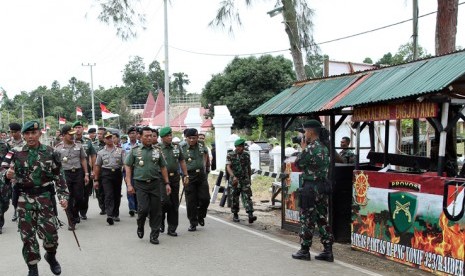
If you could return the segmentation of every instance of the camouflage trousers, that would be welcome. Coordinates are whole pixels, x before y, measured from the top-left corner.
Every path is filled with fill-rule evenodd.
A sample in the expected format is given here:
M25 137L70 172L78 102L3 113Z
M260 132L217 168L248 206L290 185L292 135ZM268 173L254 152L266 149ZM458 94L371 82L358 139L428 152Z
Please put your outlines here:
M308 208L307 209L303 208L300 209L300 230L299 235L302 241L301 242L302 245L311 247L312 243L313 235L315 228L317 224L322 244L332 244L334 239L331 230L331 228L328 222L328 195L323 194L318 192L318 190L315 186L315 202L314 207Z
M252 212L254 211L253 207L252 194L251 186L250 182L246 181L242 182L240 180L236 188L232 185L232 181L230 179L229 184L229 189L231 201L231 212L234 213L238 213L239 211L239 202L240 198L241 198L243 205L243 206L247 213Z
M43 240L43 246L46 251L51 253L56 252L58 245L57 222L51 197L50 192L46 192L38 195L29 195L21 192L18 202L18 206L17 209L19 218L18 223L18 227L23 245L22 254L26 263L32 265L37 263L41 260L39 245L37 238L38 237Z
M10 184L6 184L2 175L1 177L0 175L0 227L1 229L4 225L5 220L4 219L4 214L9 208L10 201L12 188Z

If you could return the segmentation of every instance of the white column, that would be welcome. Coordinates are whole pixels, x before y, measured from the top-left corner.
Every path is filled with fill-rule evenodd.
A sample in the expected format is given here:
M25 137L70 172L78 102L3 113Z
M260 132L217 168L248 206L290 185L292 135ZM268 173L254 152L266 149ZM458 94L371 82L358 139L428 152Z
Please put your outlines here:
M217 170L224 170L226 161L226 157L228 146L229 148L228 140L231 135L231 128L234 121L231 115L227 106L214 106L214 118L211 120L215 130L216 160L216 166Z
M281 147L279 146L275 146L272 150L270 154L273 159L273 172L276 173L281 173Z
M198 130L200 133L201 129L202 119L200 115L200 108L189 108L185 119L184 122L184 123L186 126L186 128L194 128Z
M261 147L254 143L255 144L250 145L249 148L251 164L251 168L254 169L259 170L260 168L260 153Z

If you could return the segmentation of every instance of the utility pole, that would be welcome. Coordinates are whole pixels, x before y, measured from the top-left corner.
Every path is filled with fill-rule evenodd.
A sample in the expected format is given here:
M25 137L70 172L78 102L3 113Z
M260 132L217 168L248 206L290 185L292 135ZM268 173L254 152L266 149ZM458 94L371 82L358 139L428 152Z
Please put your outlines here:
M168 46L168 35L167 4L167 0L164 0L164 41L165 63L165 84L164 82L165 88L165 126L169 126L170 125L169 106L170 99L169 84L169 67Z
M416 60L418 57L418 0L413 0L413 33L412 37L413 39L412 43L413 49L413 60ZM413 145L413 153L414 155L418 155L420 150L419 146L420 134L420 123L419 119L413 119L412 131Z
M96 125L95 122L95 118L94 101L94 97L93 80L93 69L92 71L93 66L97 66L96 65L95 63L91 64L90 63L86 64L82 63L82 66L88 66L90 67L91 79L91 101L92 109L91 107L92 113L92 125Z

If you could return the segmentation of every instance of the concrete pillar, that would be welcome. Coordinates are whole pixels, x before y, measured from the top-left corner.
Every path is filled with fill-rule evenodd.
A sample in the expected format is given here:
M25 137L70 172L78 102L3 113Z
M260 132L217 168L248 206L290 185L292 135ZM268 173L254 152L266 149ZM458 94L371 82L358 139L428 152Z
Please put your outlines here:
M250 145L249 148L251 164L251 168L254 169L259 170L260 168L260 153L261 147L258 145L254 143L255 144Z
M198 130L199 132L201 131L202 119L200 115L200 108L189 108L185 119L184 122L184 123L186 126L186 128L194 128Z
M224 170L225 167L227 150L229 146L228 141L231 135L231 128L234 121L231 115L227 106L214 106L214 118L211 120L215 130L216 162L216 166L217 170Z
M281 162L282 164L281 157L281 146L275 146L272 150L270 154L273 160L273 172L276 173L281 173Z

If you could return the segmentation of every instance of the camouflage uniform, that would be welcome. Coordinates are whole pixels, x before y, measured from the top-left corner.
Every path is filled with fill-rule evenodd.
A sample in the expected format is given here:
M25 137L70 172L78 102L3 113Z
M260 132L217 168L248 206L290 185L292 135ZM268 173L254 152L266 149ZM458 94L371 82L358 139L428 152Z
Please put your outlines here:
M53 185L54 181L57 191L59 200L68 200L69 194L58 154L49 146L39 144L38 148L29 148L26 144L22 149L13 151L11 161L14 166L16 184L19 190L18 211L19 218L18 227L23 244L23 255L24 259L28 265L33 265L38 263L41 259L39 247L36 235L37 233L39 238L44 240L43 245L47 252L54 254L58 246L57 221L55 214L53 201L55 192Z
M317 224L321 239L322 244L333 244L333 237L327 216L328 210L328 195L322 192L320 184L326 182L329 166L329 155L327 147L322 144L318 139L309 143L303 152L299 156L297 163L298 167L303 170L302 178L303 182L303 189L302 193L307 190L310 194L310 200L301 200L300 221L301 225L299 235L302 240L302 245L308 247L312 246L312 241L315 224Z
M4 225L5 220L4 219L4 214L9 208L9 203L11 196L11 185L6 181L5 176L6 170L3 170L0 174L0 234L2 234L2 228Z
M340 157L344 160L344 163L354 163L354 159L355 155L353 151L349 149L344 149L339 152Z
M14 208L14 214L12 219L14 222L17 218L17 205L19 196L18 189L14 182L15 181L11 181L11 194L12 204ZM6 143L8 144L8 148L11 149L19 150L25 145L25 141L23 139L17 140L11 139ZM8 166L7 163L3 163L2 166ZM1 154L0 155L4 156L5 155ZM8 181L6 181L7 183L8 185ZM3 161L3 156L2 159Z
M239 196L241 196L243 205L247 213L254 212L252 198L251 200L252 194L250 176L250 157L249 153L245 151L240 154L235 150L227 153L227 158L226 165L230 164L232 170L234 174L238 180L238 185L234 188L232 176L229 179L228 184L230 191L232 203L231 208L232 213L239 213Z

